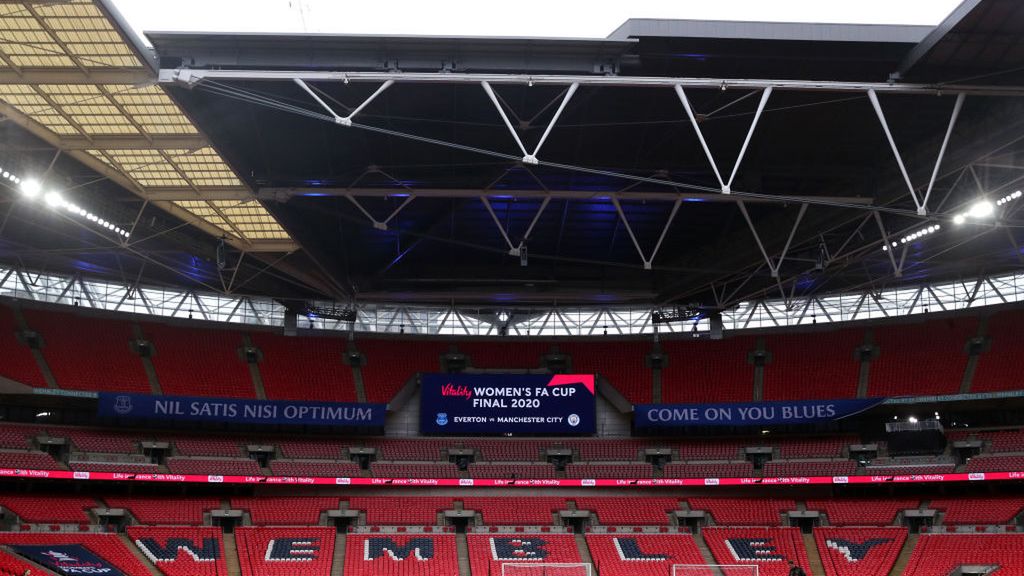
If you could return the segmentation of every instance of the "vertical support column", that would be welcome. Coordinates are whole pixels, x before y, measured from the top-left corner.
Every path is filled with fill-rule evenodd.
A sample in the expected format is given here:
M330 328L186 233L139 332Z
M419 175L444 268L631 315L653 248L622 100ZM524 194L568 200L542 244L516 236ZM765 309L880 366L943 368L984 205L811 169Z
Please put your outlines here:
M267 399L261 373L259 369L258 363L254 362L251 363L247 362L250 375L253 383L255 393L257 399L265 400ZM249 334L245 333L243 336L243 345L245 348L249 348L253 346L251 338Z
M754 402L760 402L764 400L764 383L765 365L767 361L767 357L764 337L757 337L754 357L754 372L752 397Z
M865 337L864 344L854 352L857 356L860 366L857 391L857 398L866 398L868 394L870 378L870 365L873 359L877 357L879 352L873 341L873 333L870 329L865 332ZM864 354L863 350L870 350L870 354Z
M970 393L977 367L983 353L988 351L990 347L990 342L987 336L989 317L983 317L979 320L978 333L965 344L965 352L968 357L961 383L959 393L964 394Z
M42 376L48 388L55 389L59 388L54 376L49 368L41 349L41 348L28 347ZM13 314L20 331L31 331L31 327L29 327L22 311L20 307L15 306L11 308ZM41 345L45 347L45 340L40 334L39 339ZM27 346L27 342L23 343Z

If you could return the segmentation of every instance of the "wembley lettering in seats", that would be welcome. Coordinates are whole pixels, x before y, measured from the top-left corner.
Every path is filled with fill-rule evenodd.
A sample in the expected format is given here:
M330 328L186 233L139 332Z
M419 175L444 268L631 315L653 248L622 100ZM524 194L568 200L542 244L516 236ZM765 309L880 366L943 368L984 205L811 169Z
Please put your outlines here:
M181 538L168 538L161 543L156 538L136 538L135 543L145 556L154 563L171 562L177 561L182 552L196 562L216 562L221 556L219 544L216 538L203 538L200 544L191 539Z
M787 558L777 552L777 547L773 545L771 538L728 538L725 542L728 549L736 561L741 563L746 562L783 561Z
M865 559L870 551L874 548L894 541L894 538L872 538L859 543L841 538L831 538L826 540L827 547L836 550L841 554L850 562L857 562Z
M666 554L652 553L647 553L643 552L636 538L619 538L617 537L612 539L619 559L626 561L646 561L644 562L666 560L672 557Z
M546 541L539 537L491 537L490 543L492 558L497 561L541 561L548 557L548 553L545 547Z
M13 545L9 547L18 554L56 573L64 576L87 575L124 576L122 572L84 546L76 544L46 546L32 545Z
M277 538L269 541L266 549L265 560L269 562L283 562L288 561L309 562L315 559L320 549L318 538Z
M370 561L386 556L392 560L401 561L411 557L419 561L426 561L434 558L434 547L433 540L426 538L413 538L400 545L394 539L387 537L372 537L364 540L364 560Z

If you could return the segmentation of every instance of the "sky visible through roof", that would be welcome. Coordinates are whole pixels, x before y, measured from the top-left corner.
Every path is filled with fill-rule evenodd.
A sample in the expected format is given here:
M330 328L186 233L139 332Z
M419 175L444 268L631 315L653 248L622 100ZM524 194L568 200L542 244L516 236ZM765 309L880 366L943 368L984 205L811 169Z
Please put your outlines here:
M628 18L646 18L753 21L937 25L958 5L960 0L638 0L519 0L511 3L480 0L443 0L428 2L421 0L178 0L161 2L153 0L113 0L135 31L270 32L289 33L396 34L458 36L578 37L604 38Z

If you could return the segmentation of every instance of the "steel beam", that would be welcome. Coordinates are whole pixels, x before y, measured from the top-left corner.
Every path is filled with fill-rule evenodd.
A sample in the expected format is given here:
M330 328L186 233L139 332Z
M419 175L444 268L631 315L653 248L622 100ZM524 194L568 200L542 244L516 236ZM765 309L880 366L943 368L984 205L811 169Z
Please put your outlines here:
M158 80L162 83L180 83L190 86L207 79L227 81L235 80L254 81L292 81L299 79L306 81L361 82L383 82L387 81L419 83L473 84L566 85L577 84L581 86L671 88L678 85L684 88L760 90L771 88L775 90L795 91L865 93L870 90L880 93L893 93L942 95L969 94L996 96L1024 96L1024 87L1016 86L940 84L798 80L630 76L582 75L548 75L436 72L369 72L347 71L273 70L214 70L183 68L160 69Z
M154 74L150 70L142 68L136 69L114 69L92 68L86 73L75 67L70 68L22 69L16 70L12 69L0 70L0 84L85 84L89 85L106 84L131 85L142 86L155 84L157 80Z

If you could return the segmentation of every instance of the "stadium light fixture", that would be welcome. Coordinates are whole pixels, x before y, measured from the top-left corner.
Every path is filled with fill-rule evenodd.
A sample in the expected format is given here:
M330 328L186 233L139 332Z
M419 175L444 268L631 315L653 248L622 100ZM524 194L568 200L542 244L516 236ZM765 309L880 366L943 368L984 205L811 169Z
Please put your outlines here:
M893 241L890 246L894 248L898 246L898 244L905 244L934 233L941 229L941 225L937 224L933 224L906 235L900 238L899 242ZM882 251L888 251L890 247L889 245L882 245Z
M20 188L21 191L24 196L30 199L38 197L42 190L42 185L36 178L30 178L21 181Z
M27 178L23 179L8 170L0 167L0 179L5 179L15 184L26 199L31 200L41 196L48 207L56 211L63 209L72 215L80 217L97 224L127 239L131 236L128 231L99 217L78 205L65 199L60 192L52 190L44 192L42 183L37 178Z
M970 219L977 220L983 220L992 217L997 206L1002 206L1010 202L1018 199L1022 197L1022 192L1018 190L1001 198L994 203L984 198L980 199L973 204L965 211L954 216L953 220L955 224L962 225Z
M918 423L918 420L916 416L912 416L908 417L908 422L912 424L914 424Z

